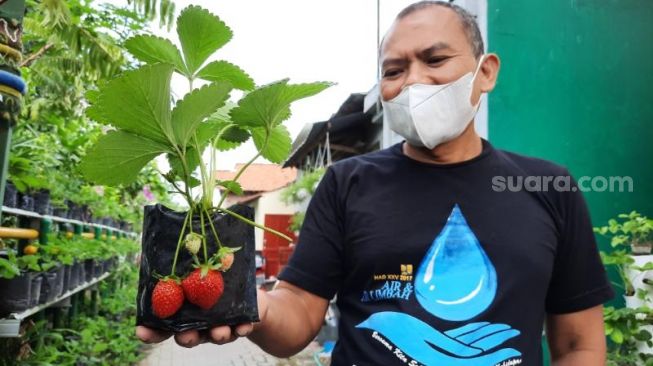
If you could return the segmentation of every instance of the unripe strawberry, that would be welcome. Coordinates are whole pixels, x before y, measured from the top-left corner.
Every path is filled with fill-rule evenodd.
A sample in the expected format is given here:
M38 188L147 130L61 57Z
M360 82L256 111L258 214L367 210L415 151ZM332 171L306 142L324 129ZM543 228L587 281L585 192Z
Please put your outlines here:
M233 264L234 260L234 253L226 253L221 259L221 264L222 264L220 268L221 271L225 272L230 269Z
M198 253L202 243L202 238L200 235L193 233L188 233L184 239L185 243L185 247L191 254L195 254L196 255Z

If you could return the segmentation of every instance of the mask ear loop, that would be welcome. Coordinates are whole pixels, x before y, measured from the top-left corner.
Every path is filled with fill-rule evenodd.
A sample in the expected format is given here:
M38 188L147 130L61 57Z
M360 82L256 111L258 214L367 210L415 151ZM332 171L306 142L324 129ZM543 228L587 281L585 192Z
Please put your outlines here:
M481 66L485 59L486 55L487 54L482 54L482 56L481 56L475 72L470 83L473 89L473 85L475 81L477 75L480 70ZM479 98L478 102L475 107L477 112L480 107L482 94Z
M471 83L473 84L479 71L480 71L481 66L483 63L485 59L486 54L482 54L479 61L475 71L473 75Z

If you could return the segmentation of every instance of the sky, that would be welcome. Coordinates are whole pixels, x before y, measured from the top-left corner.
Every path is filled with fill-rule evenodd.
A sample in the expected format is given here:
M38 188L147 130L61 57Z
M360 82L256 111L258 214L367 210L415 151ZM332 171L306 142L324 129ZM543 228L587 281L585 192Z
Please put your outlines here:
M176 0L176 13L189 5L198 5L218 16L232 29L234 35L231 41L217 52L211 59L223 59L238 65L252 76L258 86L288 77L292 83L319 81L329 81L338 84L317 95L292 104L292 117L285 123L294 139L305 124L327 120L335 112L351 93L367 92L375 85L377 72L377 0L331 0L327 1L309 0L218 0ZM251 140L239 148L228 152L221 152L218 156L218 169L233 169L235 164L245 162L255 155L256 151ZM380 28L383 35L398 12L413 0L380 0ZM174 77L172 85L173 92L178 96L182 96L189 91L185 79ZM169 33L155 26L151 30L158 35L171 39L178 44L175 28ZM258 162L267 162L261 158Z

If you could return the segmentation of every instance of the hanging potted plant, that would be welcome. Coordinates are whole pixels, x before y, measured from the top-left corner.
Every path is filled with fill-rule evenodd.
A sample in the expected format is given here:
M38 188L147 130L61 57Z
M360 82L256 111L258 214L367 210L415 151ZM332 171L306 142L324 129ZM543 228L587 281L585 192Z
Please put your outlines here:
M613 249L610 253L600 252L605 265L614 265L624 285L624 294L626 298L626 303L636 307L644 303L641 293L648 293L651 289L650 284L653 284L653 273L649 273L653 268L653 256L650 251L653 246L653 221L633 210L628 214L619 214L616 219L610 219L607 226L595 228L595 232L601 235L610 237L610 243ZM635 296L639 291L641 296Z
M599 234L610 237L610 242L613 250L608 253L601 251L601 257L604 264L615 268L620 277L621 281L617 286L623 286L626 309L605 308L606 333L620 348L613 357L621 357L622 353L637 358L653 358L653 344L650 339L653 331L650 321L653 308L653 258L651 254L653 226L653 221L633 210L628 214L621 214L615 219L609 219L608 225L593 229ZM634 339L623 338L632 332ZM634 352L621 352L630 347Z
M143 167L157 156L165 154L171 168L162 175L189 206L186 212L175 211L160 204L145 206L138 299L137 324L175 332L258 321L255 280L254 226L284 236L253 221L253 210L246 206L223 207L227 193L243 194L238 179L251 163L261 156L274 163L280 163L289 155L292 139L283 123L290 117L290 103L316 94L329 87L329 83L290 84L286 79L260 87L240 68L225 61L206 61L209 57L231 39L233 33L218 17L199 7L191 6L183 10L177 20L176 28L181 46L181 51L169 40L147 35L127 39L125 46L132 55L147 65L126 72L87 94L91 106L86 110L88 117L114 128L99 139L82 162L81 170L89 180L106 185L128 184L134 181ZM218 182L214 177L217 151L233 148L249 140L253 140L257 152L231 180ZM170 78L175 71L187 79L190 91L171 107ZM237 103L228 101L233 88L247 92ZM213 197L217 185L226 190L219 200ZM195 88L199 79L206 85Z
M653 220L646 217L635 211L633 211L628 214L619 214L617 219L610 219L607 226L596 228L595 232L605 236L611 236L611 246L614 248L624 245L629 245L631 255L650 255L653 247Z
M42 279L41 274L42 269L39 263L40 258L34 246L29 245L24 248L24 255L18 255L15 250L10 248L0 251L0 317L4 317L10 313L20 312L38 304Z

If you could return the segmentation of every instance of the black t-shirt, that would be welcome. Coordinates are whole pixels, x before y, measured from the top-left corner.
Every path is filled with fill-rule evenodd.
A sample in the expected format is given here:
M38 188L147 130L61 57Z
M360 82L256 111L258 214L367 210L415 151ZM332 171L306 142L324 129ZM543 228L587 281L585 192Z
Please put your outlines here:
M327 170L309 205L295 253L279 278L326 299L337 295L337 304L341 313L338 341L332 355L333 366L396 365L479 366L542 365L541 339L545 313L569 313L589 308L609 300L614 295L598 254L589 214L581 193L566 169L549 162L495 149L484 139L482 153L473 159L458 163L439 165L418 162L405 156L400 143L387 149L337 162ZM517 189L521 180L524 189Z

